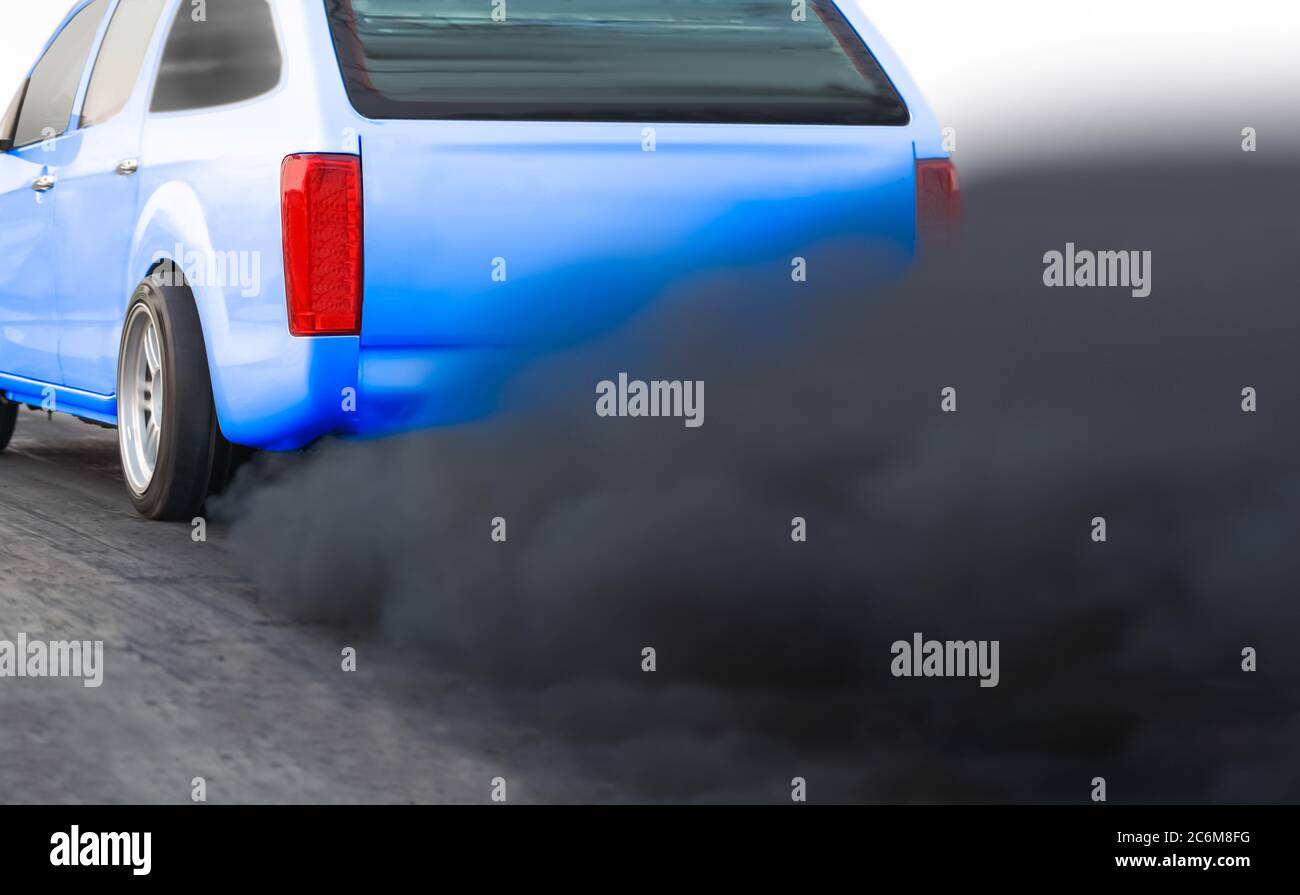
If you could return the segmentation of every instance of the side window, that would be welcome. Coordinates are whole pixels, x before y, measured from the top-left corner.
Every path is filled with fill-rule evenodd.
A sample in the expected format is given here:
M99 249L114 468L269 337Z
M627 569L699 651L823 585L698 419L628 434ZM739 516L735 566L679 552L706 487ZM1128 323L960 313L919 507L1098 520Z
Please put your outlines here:
M0 151L7 151L11 148L19 111L28 86L28 81L23 81L18 88L0 123Z
M48 49L33 72L19 116L14 142L15 146L22 147L62 134L67 130L73 105L90 49L107 8L108 0L97 0L75 16Z
M97 58L82 112L81 126L85 127L106 122L122 110L129 100L166 0L129 0L120 4L113 16Z
M152 112L167 112L212 107L247 100L270 91L279 82L282 62L268 0L217 0L197 5L187 1L182 3L174 20L161 62L152 103Z

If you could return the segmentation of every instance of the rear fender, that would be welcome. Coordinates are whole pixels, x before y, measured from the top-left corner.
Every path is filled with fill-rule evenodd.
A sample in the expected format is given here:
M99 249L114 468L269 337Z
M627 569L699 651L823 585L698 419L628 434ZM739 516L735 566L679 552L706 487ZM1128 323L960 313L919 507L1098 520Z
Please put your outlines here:
M345 430L350 422L346 389L357 386L358 340L354 337L301 339L288 333L279 257L259 257L260 279L258 295L247 295L239 282L222 283L217 276L203 276L222 255L215 250L207 216L196 191L181 181L168 181L152 193L144 203L133 239L131 270L136 279L123 287L122 318L136 284L165 261L181 271L195 301L203 336L216 411L224 436L233 443L274 450L299 448L326 431Z

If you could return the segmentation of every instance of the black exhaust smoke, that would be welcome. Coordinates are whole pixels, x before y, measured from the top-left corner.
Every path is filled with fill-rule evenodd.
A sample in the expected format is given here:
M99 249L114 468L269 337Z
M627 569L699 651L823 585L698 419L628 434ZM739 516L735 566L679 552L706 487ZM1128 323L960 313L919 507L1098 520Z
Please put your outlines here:
M331 445L227 503L234 539L267 597L293 617L372 631L401 654L455 673L617 800L788 800L793 777L806 778L810 801L1088 801L1094 777L1106 777L1110 801L1291 801L1299 799L1300 643L1300 310L1296 243L1300 169L1257 161L1032 172L966 184L966 237L960 253L887 287L810 279L807 302L742 294L660 308L605 342L527 371L510 414L484 423L371 444ZM596 415L597 382L629 378L704 382L703 426L677 418L607 418ZM894 677L892 643L924 639L999 642L997 686L967 677ZM1047 252L1138 252L1122 286L1045 286ZM1258 671L1243 671L1244 651L1254 650Z

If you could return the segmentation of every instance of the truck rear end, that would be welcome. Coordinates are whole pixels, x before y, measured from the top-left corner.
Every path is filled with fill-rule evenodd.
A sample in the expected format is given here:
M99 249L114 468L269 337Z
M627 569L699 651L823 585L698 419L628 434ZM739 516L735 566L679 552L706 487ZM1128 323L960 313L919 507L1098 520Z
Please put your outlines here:
M323 0L347 98L357 113L358 157L306 154L286 161L284 174L286 259L291 327L297 336L359 336L359 406L351 430L370 435L468 418L490 411L495 391L524 357L599 337L660 300L686 301L721 286L759 301L804 298L793 286L851 288L900 273L918 252L918 232L943 235L956 211L956 178L940 146L938 128L903 70L853 3L737 0L535 0L505 4L473 0Z

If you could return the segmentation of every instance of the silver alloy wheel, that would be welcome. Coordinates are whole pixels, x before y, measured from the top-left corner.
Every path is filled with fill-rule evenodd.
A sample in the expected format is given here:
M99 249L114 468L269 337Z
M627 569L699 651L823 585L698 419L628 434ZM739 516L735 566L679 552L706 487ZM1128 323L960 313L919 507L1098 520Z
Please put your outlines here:
M164 399L163 357L160 330L153 312L146 304L139 303L134 306L126 323L120 368L118 420L119 443L127 485L136 496L143 496L152 481L157 463L161 436Z

